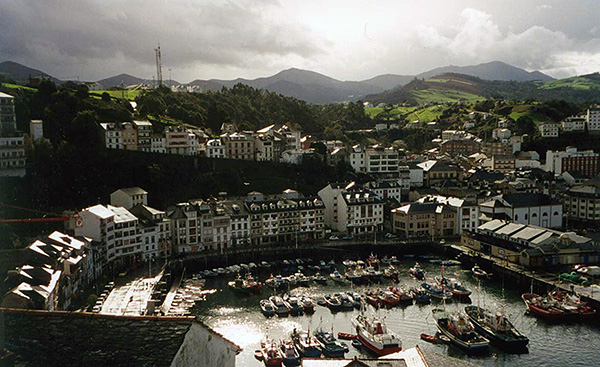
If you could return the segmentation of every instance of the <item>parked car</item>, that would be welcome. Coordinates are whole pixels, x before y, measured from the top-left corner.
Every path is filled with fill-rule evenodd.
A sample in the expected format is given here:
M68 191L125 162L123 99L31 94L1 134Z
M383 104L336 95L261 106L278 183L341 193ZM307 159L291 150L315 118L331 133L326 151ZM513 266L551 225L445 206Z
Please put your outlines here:
M339 239L339 237L334 235L333 235L329 237L329 240L334 241L340 240Z

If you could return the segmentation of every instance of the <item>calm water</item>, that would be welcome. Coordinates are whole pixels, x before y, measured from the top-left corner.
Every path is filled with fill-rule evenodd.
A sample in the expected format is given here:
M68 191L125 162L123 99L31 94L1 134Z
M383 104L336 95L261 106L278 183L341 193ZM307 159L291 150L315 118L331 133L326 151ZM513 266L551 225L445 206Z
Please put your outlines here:
M415 305L377 310L368 305L370 314L377 313L385 317L387 326L402 338L404 350L418 345L422 348L458 358L465 359L483 366L600 366L600 326L579 323L552 325L525 313L525 307L520 298L521 291L513 289L507 284L505 288L506 312L516 328L530 339L529 352L524 354L507 354L493 347L487 356L469 356L450 345L436 345L420 340L420 333L435 334L437 330L431 314L432 309L441 305ZM260 311L259 300L274 293L265 286L263 294L247 297L238 296L228 289L226 282L235 276L228 275L220 278L207 280L206 287L218 289L216 293L208 296L206 302L198 305L194 312L202 317L206 323L244 349L237 357L237 364L241 366L259 366L263 364L254 359L253 353L266 336L277 339L288 337L294 328L312 331L320 327L337 332L352 332L351 319L358 311L344 311L333 314L325 307L316 305L316 312L312 315L265 318ZM502 301L502 281L483 281L479 292L476 279L466 270L456 267L447 267L446 274L458 275L463 284L473 291L470 299L472 303L490 307ZM377 285L355 287L334 284L329 279L328 286L313 284L309 287L293 288L292 293L303 293L311 295L315 301L324 294L354 289L359 292ZM414 259L404 259L398 267L401 272L399 284L414 285L415 281L408 277L407 271L415 263ZM422 265L430 276L439 275L440 267L422 260ZM448 311L463 310L466 304L453 301L445 306ZM280 270L255 271L262 282L273 272L277 274ZM347 340L350 350L345 356L368 355L356 349ZM391 283L387 280L382 279L382 287ZM313 271L305 270L305 274L313 275ZM344 266L340 263L337 268L344 270Z

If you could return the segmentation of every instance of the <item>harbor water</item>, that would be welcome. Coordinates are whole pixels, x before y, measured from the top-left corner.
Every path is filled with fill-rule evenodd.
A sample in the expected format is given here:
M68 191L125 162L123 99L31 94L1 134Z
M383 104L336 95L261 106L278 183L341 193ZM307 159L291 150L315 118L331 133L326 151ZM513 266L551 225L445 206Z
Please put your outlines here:
M473 292L468 300L461 302L455 300L442 304L434 302L426 305L406 305L387 309L383 308L378 310L371 306L367 306L367 314L377 314L385 319L388 328L402 338L403 350L417 345L423 349L469 361L484 366L600 366L600 326L595 323L574 322L563 324L552 324L528 314L520 297L522 290L511 288L510 284L503 285L502 279L478 280L472 276L470 271L453 265L444 269L446 277L458 276L460 281ZM228 288L227 281L234 279L234 274L220 276L206 281L206 288L217 290L212 294L208 295L206 301L197 304L191 311L214 329L244 349L237 357L237 364L241 366L261 366L262 362L254 359L254 350L258 349L261 341L268 337L275 339L287 338L294 329L308 330L312 333L319 328L327 331L353 333L351 319L359 310L333 312L315 303L322 295L351 290L362 293L365 289L387 288L390 284L412 286L419 283L408 276L407 271L420 259L402 259L397 267L400 273L398 283L383 278L380 284L355 286L350 283L342 284L332 282L327 271L322 272L328 279L328 285L320 285L313 282L309 287L297 287L289 291L293 294L306 294L312 297L315 304L315 314L308 315L266 318L261 312L258 301L275 293L264 285L262 294L250 296L241 296ZM432 315L432 309L443 307L448 311L464 311L464 307L470 303L491 308L504 304L506 314L518 330L530 339L527 353L510 354L491 346L489 354L470 356L450 344L431 344L420 339L420 333L435 334L437 330ZM422 267L427 271L428 281L434 282L433 277L440 274L441 266L420 260ZM280 274L280 268L267 269L255 269L252 274L262 282L272 274ZM349 341L345 341L350 346L346 357L360 356L375 358L370 353L353 347ZM339 260L337 267L342 273L346 269ZM304 270L305 275L313 275L314 271Z

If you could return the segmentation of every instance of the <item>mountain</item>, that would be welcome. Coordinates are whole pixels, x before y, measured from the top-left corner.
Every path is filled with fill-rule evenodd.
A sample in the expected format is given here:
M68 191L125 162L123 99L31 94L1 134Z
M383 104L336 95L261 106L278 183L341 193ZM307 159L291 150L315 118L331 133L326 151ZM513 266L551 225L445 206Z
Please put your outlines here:
M270 77L263 77L251 80L240 78L233 80L220 80L216 79L206 80L195 80L188 84L199 86L205 90L218 90L224 87L230 88L239 83L245 84L257 88L264 89L300 99L312 103L333 103L354 100L358 100L368 94L383 92L385 88L365 82L357 81L341 81L316 72L294 68L291 68L280 72Z
M6 74L9 78L14 79L17 83L21 84L25 84L29 82L29 77L41 77L39 76L47 77L56 82L61 82L58 79L53 77L46 73L36 69L31 68L15 62L9 61L5 61L0 64L0 74Z
M108 89L120 86L120 87L124 87L129 85L140 84L146 80L127 74L121 74L114 76L97 81L97 82L103 86L103 88Z
M431 70L417 75L417 77L427 79L441 74L452 73L474 76L486 80L513 81L540 81L547 82L555 79L538 71L529 72L525 70L513 66L500 61L493 61L476 65L460 67L458 66L449 66L437 68Z
M387 90L392 89L399 86L405 85L415 78L415 76L404 75L388 74L384 74L365 80L361 82L382 88L383 90Z

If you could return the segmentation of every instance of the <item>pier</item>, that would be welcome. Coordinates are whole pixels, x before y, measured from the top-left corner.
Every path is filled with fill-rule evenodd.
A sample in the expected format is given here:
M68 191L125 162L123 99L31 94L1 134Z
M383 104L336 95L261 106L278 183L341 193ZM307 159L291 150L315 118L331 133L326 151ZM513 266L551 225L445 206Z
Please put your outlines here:
M600 287L596 284L586 287L572 283L566 283L559 280L559 274L545 272L541 271L531 270L520 265L509 262L505 259L492 256L478 252L458 244L451 244L443 247L448 256L457 257L465 265L470 266L477 264L485 270L494 274L494 276L503 276L506 282L510 282L517 285L523 289L531 289L535 293L542 294L554 289L559 289L565 292L575 291L583 300L596 309L600 311Z

